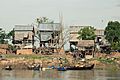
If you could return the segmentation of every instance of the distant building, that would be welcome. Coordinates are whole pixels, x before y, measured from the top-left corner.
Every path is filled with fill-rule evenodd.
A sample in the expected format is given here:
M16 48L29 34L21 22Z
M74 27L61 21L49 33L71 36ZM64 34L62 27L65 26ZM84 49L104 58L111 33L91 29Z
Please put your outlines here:
M40 47L53 48L53 49L57 48L61 48L60 47L62 44L62 27L60 23L43 23L39 25L38 30L39 28L40 38Z
M71 35L70 43L74 43L72 44L76 43L74 44L78 43L79 39L76 38L79 36L78 33L79 30L85 27L91 27L89 26L70 26L69 30L70 28L70 37ZM102 29L96 29L95 32L96 37L95 42L101 41L102 40L105 44L105 38L104 31L106 30Z
M77 46L79 39L77 37L79 36L78 33L79 30L85 27L91 27L89 26L70 26L69 28L70 32L70 36L71 38L69 42L70 42L70 46L71 45Z
M110 45L106 39L105 40L105 35L104 34L105 30L103 29L96 29L95 32L96 37L95 40L96 49L101 52L105 53L106 51L110 51Z
M35 34L34 27L31 25L15 25L14 30L14 34L13 41L14 45L15 45L20 48L32 48L34 45L34 38Z
M86 59L89 59L94 57L94 47L95 45L94 40L79 40L77 45L78 49L78 50L82 52L83 51L86 53L84 54Z
M96 43L99 43L99 45L102 45L106 43L106 41L104 33L105 30L103 29L96 29L95 32L96 37L95 40Z
M109 47L110 44L107 41L105 38L104 32L105 30L104 29L97 29L95 30L95 35L96 35L94 42L95 42L95 44L98 50L101 51L101 50L105 50L106 49L106 47ZM71 36L71 38L69 42L70 42L70 47L72 47L73 45L76 46L77 49L77 46L79 44L79 41L81 41L83 39L80 40L76 38L80 35L78 35L78 32L81 29L85 27L89 27L89 26L70 26L69 30L70 29L70 36ZM82 46L82 43L81 46ZM72 46L71 45L72 45Z

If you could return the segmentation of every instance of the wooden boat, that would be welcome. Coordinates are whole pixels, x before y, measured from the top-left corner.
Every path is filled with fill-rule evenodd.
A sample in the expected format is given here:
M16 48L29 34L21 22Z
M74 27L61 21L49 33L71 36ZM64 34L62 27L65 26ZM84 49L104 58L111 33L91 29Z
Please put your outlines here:
M67 70L66 67L57 67L56 69L59 71L66 71Z
M77 66L73 66L67 67L67 70L90 70L94 68L94 64L86 66L81 66L81 67L79 66L75 67Z

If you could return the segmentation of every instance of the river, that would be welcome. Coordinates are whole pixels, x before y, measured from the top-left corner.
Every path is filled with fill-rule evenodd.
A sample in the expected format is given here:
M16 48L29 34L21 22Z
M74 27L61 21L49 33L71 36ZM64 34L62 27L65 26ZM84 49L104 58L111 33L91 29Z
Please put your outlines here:
M0 80L120 80L120 71L106 70L87 70L71 71L60 71L54 70L38 71L33 71L25 70L27 71L21 70L14 70L10 71L2 70L0 72Z

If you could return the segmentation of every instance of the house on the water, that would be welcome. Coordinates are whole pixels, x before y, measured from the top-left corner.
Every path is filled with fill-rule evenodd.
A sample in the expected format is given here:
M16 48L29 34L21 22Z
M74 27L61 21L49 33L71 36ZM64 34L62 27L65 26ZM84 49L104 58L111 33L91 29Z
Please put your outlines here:
M96 47L98 51L104 52L110 48L110 44L108 42L105 38L104 32L106 31L103 29L96 29L95 32L96 38L95 39Z
M77 37L79 36L78 32L79 30L84 28L85 27L91 27L89 26L70 26L69 29L70 33L70 37L71 37L69 41L70 43L70 47L74 45L76 47L79 41L79 39ZM81 40L82 40L82 39L81 38Z
M13 42L17 49L17 54L32 54L33 49L34 45L34 37L35 35L34 26L30 25L15 25L14 30Z
M51 49L48 51L52 50L54 53L56 49L60 49L62 44L62 34L63 36L62 31L62 25L59 23L43 23L41 24L40 24L38 28L40 35L40 47L42 48Z
M96 50L93 48L97 47L99 50L99 51L103 49L104 51L105 49L108 45L107 46L107 41L106 41L104 33L104 29L96 29L95 32L96 37L95 40L84 40L80 39L80 41L77 37L79 36L78 31L83 28L86 27L91 27L89 26L70 26L69 30L70 28L70 34L71 38L69 42L70 42L70 45L71 51L74 51L73 48L75 49L86 50L90 50L86 52L88 53L89 52L92 56L90 57L94 56L93 52L91 51Z
M81 54L85 56L84 58L89 59L94 57L95 44L94 40L79 40L77 45L78 49L81 53Z

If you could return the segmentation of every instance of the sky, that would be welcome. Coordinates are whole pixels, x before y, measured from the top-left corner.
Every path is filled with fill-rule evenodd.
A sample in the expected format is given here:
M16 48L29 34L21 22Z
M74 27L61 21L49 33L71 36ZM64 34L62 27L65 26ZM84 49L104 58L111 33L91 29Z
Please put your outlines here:
M27 25L30 24L34 24L36 23L35 19L39 17L47 17L55 21L55 22L59 22L59 15L61 14L63 18L63 22L65 27L72 25L76 25L83 26L87 25L93 26L96 28L102 29L106 27L109 20L110 21L116 21L114 20L120 21L120 0L0 0L0 27L7 31L9 31L13 29L14 25L19 24L23 24Z

